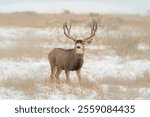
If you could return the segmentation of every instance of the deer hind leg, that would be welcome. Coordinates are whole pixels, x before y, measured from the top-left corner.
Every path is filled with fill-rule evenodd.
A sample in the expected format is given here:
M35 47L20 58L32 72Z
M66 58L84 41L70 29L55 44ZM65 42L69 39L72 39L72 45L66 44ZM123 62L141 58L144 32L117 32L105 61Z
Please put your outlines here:
M54 81L56 78L57 68L58 70L57 66L53 67L52 66L51 75L50 76L52 81Z

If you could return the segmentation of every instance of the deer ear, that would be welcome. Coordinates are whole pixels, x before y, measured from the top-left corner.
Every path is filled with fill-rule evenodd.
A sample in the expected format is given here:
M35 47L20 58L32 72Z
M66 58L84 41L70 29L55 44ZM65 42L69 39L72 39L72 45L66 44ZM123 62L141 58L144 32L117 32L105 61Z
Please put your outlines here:
M94 39L88 39L90 40L86 41L86 43L91 44L93 40Z

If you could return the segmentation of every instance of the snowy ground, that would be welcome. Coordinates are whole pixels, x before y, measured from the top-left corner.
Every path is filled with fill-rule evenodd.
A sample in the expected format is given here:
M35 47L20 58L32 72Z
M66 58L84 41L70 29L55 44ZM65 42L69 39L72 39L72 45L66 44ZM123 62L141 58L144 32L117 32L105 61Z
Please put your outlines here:
M149 58L145 59L134 59L129 56L127 57L122 57L118 55L114 52L110 50L104 45L98 45L94 44L86 47L88 51L86 52L84 65L82 69L83 83L80 87L75 74L76 73L71 72L72 83L68 84L64 82L65 78L64 72L60 75L61 83L51 83L48 81L50 72L50 68L48 60L47 55L50 50L55 47L69 48L73 46L71 45L65 37L61 38L63 35L62 30L58 28L26 28L4 27L0 27L0 51L2 52L0 55L0 99L150 99L150 62ZM97 34L97 38L102 37L108 36L112 36L116 38L120 37L127 33L131 32L129 28L125 27L118 31L120 32L112 31L107 32L106 36L106 29L102 29L98 30ZM149 45L145 43L139 43L137 46L137 50L146 51L150 49ZM131 37L138 37L138 35L141 35L145 32L138 29L132 30ZM77 34L82 33L86 33L89 31L84 29L80 29L77 27L73 31ZM99 51L101 55L94 54L90 51ZM32 53L32 49L39 51L36 53ZM103 51L107 51L107 54L101 53Z

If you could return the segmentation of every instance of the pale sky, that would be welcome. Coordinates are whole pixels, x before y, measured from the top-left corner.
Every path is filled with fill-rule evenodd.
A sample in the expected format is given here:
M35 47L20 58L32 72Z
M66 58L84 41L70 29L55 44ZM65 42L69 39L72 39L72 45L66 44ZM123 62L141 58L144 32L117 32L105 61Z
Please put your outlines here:
M112 12L135 13L146 13L149 9L150 11L150 0L0 0L0 12L9 12L22 11L26 11L45 12L60 12L65 9L67 9L73 12L77 12L82 13L87 12L106 13Z

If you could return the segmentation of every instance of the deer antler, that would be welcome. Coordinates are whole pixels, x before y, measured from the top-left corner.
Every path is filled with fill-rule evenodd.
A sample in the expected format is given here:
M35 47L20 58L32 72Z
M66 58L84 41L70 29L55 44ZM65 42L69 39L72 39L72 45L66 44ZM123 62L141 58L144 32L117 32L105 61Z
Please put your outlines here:
M74 37L70 36L71 24L68 29L67 22L63 24L64 34L70 39L74 41L76 41L76 39Z
M88 37L82 40L85 42L92 38L94 36L96 31L97 31L97 22L93 21L93 25L91 27L91 35Z

